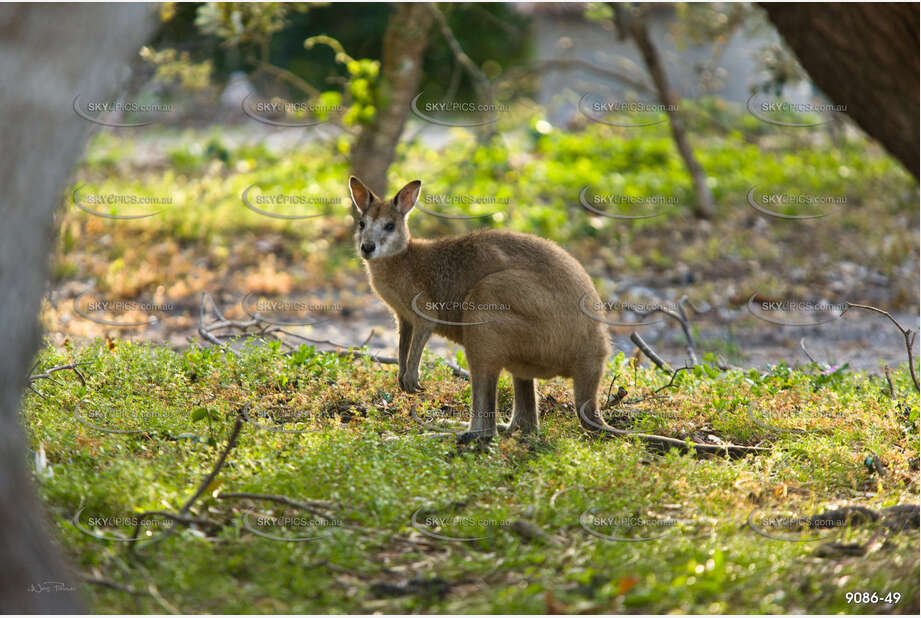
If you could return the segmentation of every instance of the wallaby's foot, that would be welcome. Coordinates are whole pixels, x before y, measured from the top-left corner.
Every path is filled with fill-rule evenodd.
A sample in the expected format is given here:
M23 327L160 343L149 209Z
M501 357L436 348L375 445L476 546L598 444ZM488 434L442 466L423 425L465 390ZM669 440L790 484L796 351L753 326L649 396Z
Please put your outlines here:
M418 377L418 373L414 372L407 372L407 373L398 377L399 386L402 391L409 393L424 392L424 388L419 384Z
M479 431L470 431L468 430L457 434L457 442L462 445L465 444L477 443L482 444L487 444L491 442L495 436L494 434L490 434Z

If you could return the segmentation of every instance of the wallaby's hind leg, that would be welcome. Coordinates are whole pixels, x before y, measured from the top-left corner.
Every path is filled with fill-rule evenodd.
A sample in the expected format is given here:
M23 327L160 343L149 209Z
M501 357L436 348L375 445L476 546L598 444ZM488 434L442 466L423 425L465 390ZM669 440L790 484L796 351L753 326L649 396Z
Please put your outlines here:
M539 418L535 383L534 379L513 378L514 392L514 406L512 419L507 426L499 425L503 432L511 432L518 428L526 435L536 433L539 428Z
M584 428L601 432L607 425L598 411L598 390L604 367L603 363L599 363L595 366L587 366L575 374L573 379L574 397L577 417Z
M486 369L481 367L475 367L471 361L471 370L472 408L469 429L458 438L463 442L479 438L490 438L496 435L497 431L496 418L496 393L499 375L499 370Z

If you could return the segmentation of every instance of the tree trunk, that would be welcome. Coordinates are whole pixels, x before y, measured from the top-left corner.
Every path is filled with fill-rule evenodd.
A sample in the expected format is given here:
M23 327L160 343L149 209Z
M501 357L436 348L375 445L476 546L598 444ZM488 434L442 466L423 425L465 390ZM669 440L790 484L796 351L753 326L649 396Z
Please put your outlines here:
M794 3L762 3L762 7L795 54L815 85L823 91L834 104L846 106L848 115L870 135L876 139L918 179L919 171L919 3Z
M659 101L665 106L673 139L680 155L691 177L696 197L696 201L693 211L696 216L707 219L712 218L715 213L712 193L707 182L706 174L695 157L689 141L679 106L678 98L670 87L666 73L658 52L649 34L645 19L642 15L632 15L631 9L617 3L611 3L622 36L628 33L634 40L642 56L648 72L655 86Z
M379 196L386 196L388 190L387 171L393 160L396 148L403 131L413 97L417 94L422 72L423 55L427 46L429 32L434 20L430 7L422 3L400 3L394 5L383 40L381 78L376 117L372 123L363 127L353 147L351 164L352 172Z
M76 5L5 4L0 9L0 106L6 115L0 127L0 151L5 159L0 167L0 218L0 288L4 296L0 309L0 503L0 613L63 613L84 611L76 589L78 583L51 540L31 480L31 466L19 417L20 402L27 373L38 347L40 332L37 318L48 272L48 258L53 242L53 214L62 202L62 190L92 125L76 115L72 106L77 95L100 100L113 92L131 54L135 53L155 25L150 7L138 4Z

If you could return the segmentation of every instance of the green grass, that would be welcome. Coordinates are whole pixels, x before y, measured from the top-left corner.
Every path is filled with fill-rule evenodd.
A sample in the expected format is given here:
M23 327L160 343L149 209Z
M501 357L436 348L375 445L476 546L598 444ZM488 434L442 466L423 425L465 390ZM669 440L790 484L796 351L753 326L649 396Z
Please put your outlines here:
M408 416L411 405L419 404L423 417L467 418L469 386L433 357L423 367L424 396L403 394L396 389L395 367L303 349L287 355L277 346L248 345L239 356L194 346L183 352L115 340L78 349L45 347L39 368L80 360L86 387L69 371L35 383L45 397L29 395L22 410L32 449L45 449L51 470L37 474L41 492L62 543L81 571L145 591L150 582L167 605L189 613L566 612L916 613L919 605L919 540L917 530L892 534L861 557L822 557L816 549L826 541L867 542L877 527L856 526L819 540L810 532L800 543L768 538L746 526L748 518L808 516L833 506L862 505L876 509L918 501L917 448L919 402L904 366L893 373L895 399L882 378L845 372L823 375L817 367L722 372L706 364L679 375L675 386L636 406L631 414L608 410L612 424L681 438L714 435L730 442L773 446L768 454L734 460L654 453L632 439L600 440L580 431L572 410L570 385L559 379L541 383L542 431L538 439L502 438L483 449L420 436L425 431ZM81 526L106 518L130 518L149 510L177 511L215 464L240 409L247 405L295 433L271 432L246 422L224 468L190 513L220 525L207 533L187 528L131 554L123 543L93 539L72 524L82 504ZM163 612L165 607L151 595L82 585L94 612ZM640 398L666 383L669 377L619 356L610 361L608 376ZM268 493L336 503L331 520L321 526L315 515L270 503L216 498L228 492ZM313 527L267 527L275 535L316 535L315 541L283 542L253 534L260 521L252 512L307 519ZM586 526L608 535L661 537L643 541L611 541L588 534L579 520L594 507L599 518L645 518L651 526ZM847 604L845 592L900 592L896 606ZM476 541L442 541L415 530L410 519L417 510L419 524L448 537L487 537ZM512 387L506 376L500 383L500 411L508 416ZM92 428L74 415L80 401L80 417L93 425L145 433L117 434ZM869 454L886 463L884 477L865 465ZM519 519L544 532L530 539ZM130 534L131 528L110 526L106 535ZM160 532L148 524L141 534L155 540Z

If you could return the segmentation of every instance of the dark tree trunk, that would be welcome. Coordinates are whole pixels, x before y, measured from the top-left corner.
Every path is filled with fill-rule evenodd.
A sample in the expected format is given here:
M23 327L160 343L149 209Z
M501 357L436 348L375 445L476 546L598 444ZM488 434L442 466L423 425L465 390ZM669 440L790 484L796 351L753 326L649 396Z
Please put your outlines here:
M75 114L72 104L76 95L102 100L112 94L132 54L136 52L154 26L150 7L138 4L74 5L7 4L0 7L0 105L5 117L0 125L0 151L4 160L0 168L0 289L4 295L0 307L0 613L63 613L83 611L73 572L66 566L51 538L31 481L31 466L19 417L20 401L29 367L37 350L40 332L37 318L45 285L53 236L53 214L62 202L62 189L92 125Z
M823 91L833 103L846 106L848 115L871 136L878 140L917 178L919 169L919 3L761 3L762 7L795 54L815 85Z
M396 148L403 131L413 97L417 94L422 72L423 55L427 46L429 33L434 20L430 7L422 3L402 3L394 5L383 40L380 93L378 99L378 112L372 124L363 127L353 147L351 162L352 172L379 196L386 196L388 190L387 171L393 160Z

